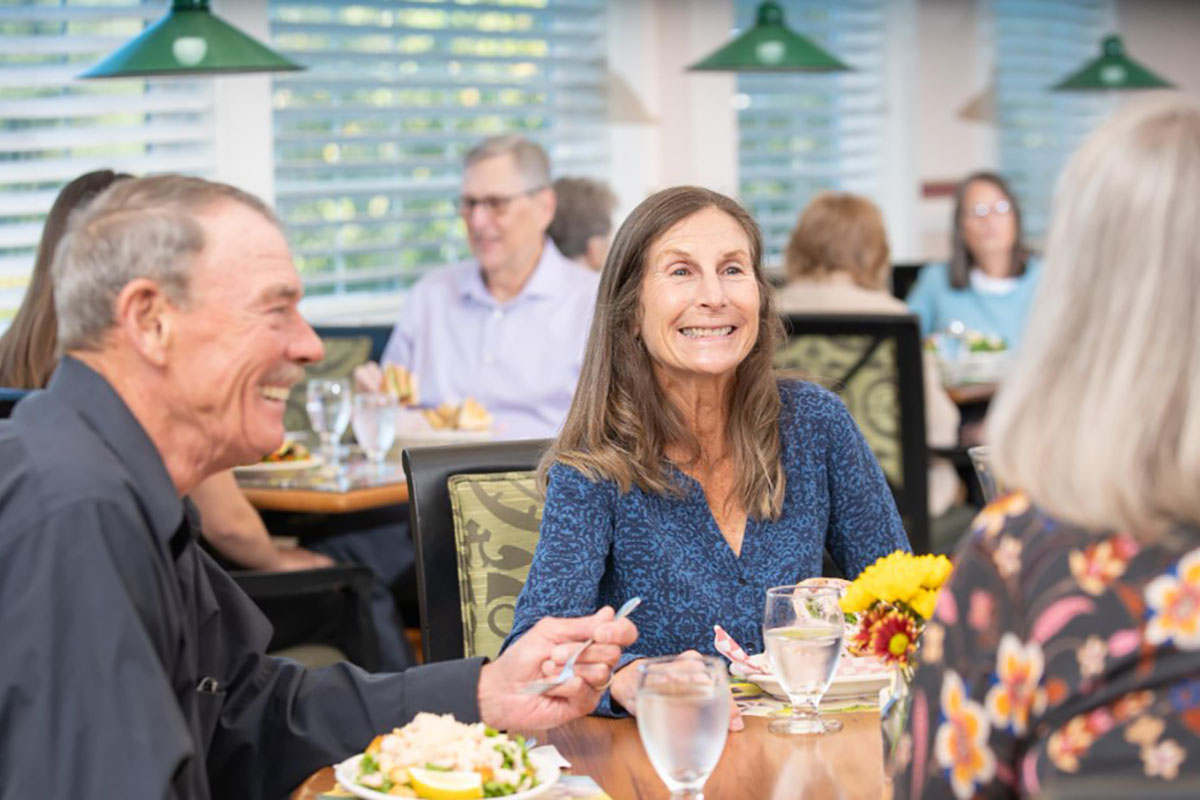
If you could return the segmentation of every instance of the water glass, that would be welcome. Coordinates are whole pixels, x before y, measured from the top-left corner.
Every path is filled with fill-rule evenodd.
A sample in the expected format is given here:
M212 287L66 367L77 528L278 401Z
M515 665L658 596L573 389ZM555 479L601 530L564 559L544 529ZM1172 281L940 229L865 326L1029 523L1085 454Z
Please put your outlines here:
M688 656L648 659L638 662L638 687L635 699L639 734L650 761L674 798L703 798L702 789L722 754L728 733L730 700L724 663L713 656Z
M322 450L328 456L332 458L336 456L336 446L349 426L351 414L351 386L349 380L327 379L312 379L306 383L306 410L313 430L319 438Z
M838 731L842 726L840 722L822 718L819 713L819 705L836 671L841 656L844 633L844 616L840 606L840 589L827 587L782 586L767 589L763 628L766 653L773 672L788 695L792 709L791 718L774 720L768 727L771 732L783 734L821 734Z
M384 459L395 440L396 430L396 422L399 408L395 397L388 393L359 393L354 396L352 422L356 440L370 461L377 465L382 465Z
M985 503L990 503L997 499L1005 490L998 480L992 467L989 447L981 445L969 448L967 452L972 464L982 492Z

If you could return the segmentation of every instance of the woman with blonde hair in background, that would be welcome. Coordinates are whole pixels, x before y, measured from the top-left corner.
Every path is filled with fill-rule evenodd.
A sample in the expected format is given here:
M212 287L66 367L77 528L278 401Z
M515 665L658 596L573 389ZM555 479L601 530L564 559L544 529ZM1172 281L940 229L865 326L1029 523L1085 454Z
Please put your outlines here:
M884 475L845 407L835 395L811 383L777 380L772 363L783 332L762 267L762 237L753 219L734 200L703 188L686 186L661 191L644 200L621 225L604 268L579 384L563 430L542 461L539 473L547 488L537 551L516 609L509 645L546 615L576 616L638 596L639 643L627 650L597 714L635 714L636 660L694 650L715 655L713 626L719 624L748 650L763 650L762 613L766 588L820 575L825 549L848 577L908 542ZM733 706L730 726L742 724Z
M910 724L914 748L906 771L894 780L898 797L1118 796L1200 797L1200 347L1200 102L1177 93L1155 95L1122 110L1086 139L1065 168L1056 192L1042 284L1033 306L1024 355L997 397L988 427L995 470L1016 491L988 507L958 551L954 572L924 633Z
M777 292L777 306L782 313L834 313L910 314L908 307L888 291L891 267L884 219L875 204L865 197L839 192L820 192L804 210L792 232L785 253L785 273L789 282ZM938 518L947 513L961 495L962 487L953 465L944 459L931 459L929 471L928 502L934 529L934 545L937 550L951 549L971 518L963 509L939 523ZM930 446L949 447L958 444L959 412L941 385L939 369L931 353L923 350L923 379L927 441Z

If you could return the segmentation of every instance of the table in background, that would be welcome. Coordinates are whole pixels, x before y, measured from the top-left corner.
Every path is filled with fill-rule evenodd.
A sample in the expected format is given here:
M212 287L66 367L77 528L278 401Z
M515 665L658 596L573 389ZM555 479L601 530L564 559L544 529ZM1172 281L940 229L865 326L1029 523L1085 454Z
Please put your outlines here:
M878 711L835 715L845 726L841 732L820 737L780 736L768 733L766 717L746 717L746 730L730 734L724 753L704 790L710 798L754 798L764 800L804 797L839 797L848 800L878 800L883 794L882 746ZM635 720L586 717L547 732L533 732L539 742L554 744L572 764L571 772L589 775L615 800L660 800L669 794L650 764L640 741ZM294 800L315 800L335 785L331 767L313 774L292 796Z
M251 504L260 510L311 513L346 513L408 502L408 488L400 460L400 448L394 449L382 466L369 463L362 451L355 447L345 448L336 463L326 463L316 468L293 472L236 472L238 483Z

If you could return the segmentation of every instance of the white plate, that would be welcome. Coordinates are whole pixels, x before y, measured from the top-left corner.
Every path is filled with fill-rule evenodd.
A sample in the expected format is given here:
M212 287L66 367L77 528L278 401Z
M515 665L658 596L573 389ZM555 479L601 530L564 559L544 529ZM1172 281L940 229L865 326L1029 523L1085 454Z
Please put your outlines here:
M527 791L505 796L505 800L531 800L542 795L559 781L560 769L543 754L531 751L529 755L536 771L538 785ZM358 754L334 766L335 775L340 785L356 796L368 800L395 800L395 796L386 794L363 787L355 783L354 779L358 774L358 764L363 755Z
M893 679L893 671L885 666L878 670L851 675L847 674L839 667L823 699L827 700L873 695L890 686ZM730 669L736 676L755 684L776 698L787 700L787 695L775 675L768 673L746 673L740 665L734 664ZM766 661L762 653L750 658L755 661ZM848 657L843 654L843 664Z
M488 441L494 436L491 430L482 431L449 429L432 429L427 431L413 431L397 432L396 438L398 442L405 444L443 444Z
M323 463L323 459L318 455L312 455L308 458L296 460L269 462L260 462L253 464L234 467L235 474L252 475L258 474L302 471L318 467Z

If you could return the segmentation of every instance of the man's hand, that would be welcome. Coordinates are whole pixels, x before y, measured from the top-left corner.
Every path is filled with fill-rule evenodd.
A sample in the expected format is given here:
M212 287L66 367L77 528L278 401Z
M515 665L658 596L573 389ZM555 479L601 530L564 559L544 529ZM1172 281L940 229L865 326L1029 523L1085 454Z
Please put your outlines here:
M383 391L384 383L384 373L377 362L369 361L353 369L353 379L355 391L367 393L377 393Z
M478 687L478 703L482 721L499 729L537 730L551 728L591 712L608 684L622 650L637 639L636 627L627 619L613 621L614 610L606 607L591 616L573 619L543 618L498 658L481 669ZM568 657L590 637L595 641L579 657L575 664L575 677L542 695L522 695L519 690L528 683L558 674Z

